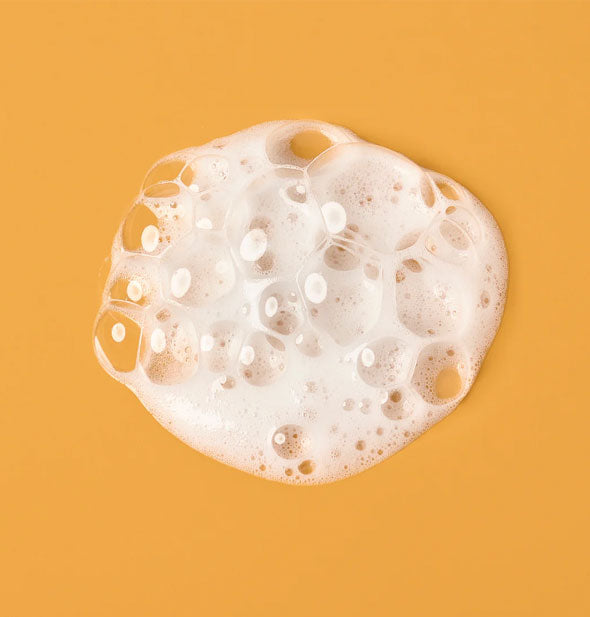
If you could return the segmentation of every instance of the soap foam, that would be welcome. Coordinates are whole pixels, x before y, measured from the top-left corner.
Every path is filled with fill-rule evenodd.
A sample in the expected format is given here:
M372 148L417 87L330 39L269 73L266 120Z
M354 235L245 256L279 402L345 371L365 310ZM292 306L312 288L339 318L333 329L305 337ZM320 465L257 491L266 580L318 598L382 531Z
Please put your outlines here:
M492 216L470 192L448 177L423 169L397 152L366 142L347 129L315 121L284 121L267 123L165 157L148 171L142 190L115 237L111 254L112 265L96 323L94 339L97 356L105 371L132 389L162 425L197 450L228 464L266 478L296 484L329 482L360 472L387 458L453 410L470 389L499 325L506 295L507 261L502 236Z

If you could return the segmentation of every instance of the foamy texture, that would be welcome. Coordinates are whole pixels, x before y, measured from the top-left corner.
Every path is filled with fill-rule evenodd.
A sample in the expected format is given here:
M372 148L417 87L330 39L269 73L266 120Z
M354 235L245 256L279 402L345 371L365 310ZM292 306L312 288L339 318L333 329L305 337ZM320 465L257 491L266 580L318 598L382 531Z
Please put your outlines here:
M289 483L322 483L358 473L393 454L454 409L470 388L499 324L505 300L507 263L503 238L492 216L472 194L453 180L422 168L397 153L362 140L347 129L315 121L269 122L162 159L149 171L140 194L115 239L111 254L112 264L95 328L95 349L103 369L133 390L162 426L199 451L252 474Z

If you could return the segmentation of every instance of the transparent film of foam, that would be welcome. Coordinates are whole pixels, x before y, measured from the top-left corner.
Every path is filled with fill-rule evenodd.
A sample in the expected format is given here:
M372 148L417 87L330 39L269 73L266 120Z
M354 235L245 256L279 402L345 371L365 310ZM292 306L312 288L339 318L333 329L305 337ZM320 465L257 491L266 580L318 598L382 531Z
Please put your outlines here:
M500 323L506 295L507 261L503 238L492 216L472 194L452 179L422 168L400 154L360 139L347 129L319 121L273 121L164 157L149 170L140 193L117 232L111 251L111 265L92 337L99 362L110 375L133 390L157 420L190 446L225 463L266 478L296 484L329 482L355 474L392 455L454 409L469 390Z

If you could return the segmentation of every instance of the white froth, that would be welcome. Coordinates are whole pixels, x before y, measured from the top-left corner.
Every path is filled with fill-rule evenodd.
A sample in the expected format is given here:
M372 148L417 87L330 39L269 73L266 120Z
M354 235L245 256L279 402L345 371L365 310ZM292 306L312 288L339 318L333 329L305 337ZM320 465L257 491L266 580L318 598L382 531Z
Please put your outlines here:
M170 286L172 295L176 298L181 298L185 296L191 285L191 273L187 268L183 267L176 270L171 277Z
M125 247L121 231L115 242L112 265L96 327L97 357L107 371L135 391L161 424L195 448L229 464L262 477L296 484L329 482L357 473L395 453L454 409L469 390L498 327L505 301L507 268L503 239L491 215L471 193L449 178L424 169L395 152L361 140L348 129L306 119L263 124L201 146L186 149L163 159L155 191L147 183L135 204L149 198L149 209L158 214L158 224L136 229L131 247ZM316 136L327 151L294 152L294 138L303 133ZM119 367L113 349L131 358ZM171 197L154 197L166 186L175 194ZM126 295L120 293L120 281L126 281Z
M267 247L267 237L265 233L262 229L251 229L244 237L240 245L240 254L243 259L248 262L254 262L260 259L266 251Z
M153 252L157 247L159 240L159 232L157 227L153 225L147 225L144 229L141 235L141 240L142 246L145 251L149 253Z

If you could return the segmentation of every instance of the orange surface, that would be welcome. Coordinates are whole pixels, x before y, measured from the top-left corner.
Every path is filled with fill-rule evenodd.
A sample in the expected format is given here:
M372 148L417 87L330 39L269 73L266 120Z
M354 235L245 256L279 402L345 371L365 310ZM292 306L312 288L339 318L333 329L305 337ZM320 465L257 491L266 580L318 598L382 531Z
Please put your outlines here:
M589 555L588 252L588 194L590 3L568 3L256 4L0 4L2 247L0 489L0 614L8 616L356 616L360 615L574 617L590 614ZM342 124L468 185L495 214L505 234L512 268L505 320L472 392L454 413L406 449L366 473L334 485L304 489L273 484L223 466L189 449L157 424L133 395L101 371L91 350L91 326L98 303L98 273L117 226L151 163L164 154L270 119L312 117Z

